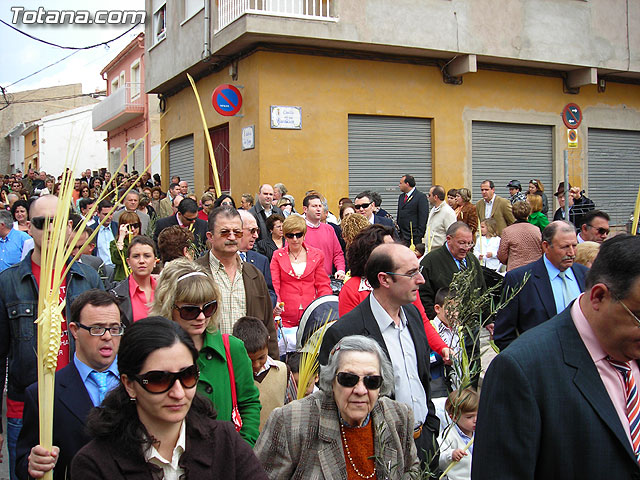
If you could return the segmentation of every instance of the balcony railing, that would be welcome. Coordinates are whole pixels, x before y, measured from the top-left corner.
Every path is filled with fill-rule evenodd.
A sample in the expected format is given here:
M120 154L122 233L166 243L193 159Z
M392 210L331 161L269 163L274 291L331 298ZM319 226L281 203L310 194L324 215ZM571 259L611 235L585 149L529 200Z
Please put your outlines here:
M105 131L112 130L126 123L136 117L144 113L144 109L146 97L143 91L143 85L140 83L125 83L125 85L119 88L105 99L94 107L92 117L92 125L94 130Z
M218 0L217 4L217 31L221 30L245 14L252 14L278 16L293 18L299 18L315 20L327 20L336 18L335 10L335 0Z

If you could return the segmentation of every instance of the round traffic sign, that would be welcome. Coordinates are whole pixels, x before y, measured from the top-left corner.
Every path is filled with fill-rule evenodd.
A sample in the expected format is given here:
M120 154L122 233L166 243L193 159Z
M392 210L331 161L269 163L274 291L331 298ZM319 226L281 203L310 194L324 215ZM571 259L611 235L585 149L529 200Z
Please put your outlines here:
M212 104L215 110L220 114L224 116L232 116L238 113L242 106L242 96L238 88L230 84L224 84L219 86L213 91L212 98Z
M582 120L582 113L578 105L571 103L565 106L562 112L562 117L563 121L567 128L572 129L578 128Z

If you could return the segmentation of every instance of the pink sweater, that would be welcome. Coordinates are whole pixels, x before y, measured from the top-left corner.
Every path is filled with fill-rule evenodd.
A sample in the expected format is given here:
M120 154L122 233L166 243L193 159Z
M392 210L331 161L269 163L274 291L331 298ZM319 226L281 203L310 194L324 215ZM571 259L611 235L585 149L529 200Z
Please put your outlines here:
M310 227L307 223L307 230L305 238L305 243L322 251L324 255L324 261L323 265L327 275L331 276L333 269L333 264L339 270L345 271L345 259L340 245L333 228L325 223L320 223L318 228Z

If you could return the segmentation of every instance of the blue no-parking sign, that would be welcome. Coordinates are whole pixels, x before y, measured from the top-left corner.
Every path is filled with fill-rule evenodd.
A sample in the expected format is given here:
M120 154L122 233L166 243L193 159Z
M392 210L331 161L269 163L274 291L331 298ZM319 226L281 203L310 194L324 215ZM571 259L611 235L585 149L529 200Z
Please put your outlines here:
M238 88L230 84L224 84L219 86L213 91L212 98L212 104L215 110L220 114L224 116L232 116L238 113L242 106L242 96Z

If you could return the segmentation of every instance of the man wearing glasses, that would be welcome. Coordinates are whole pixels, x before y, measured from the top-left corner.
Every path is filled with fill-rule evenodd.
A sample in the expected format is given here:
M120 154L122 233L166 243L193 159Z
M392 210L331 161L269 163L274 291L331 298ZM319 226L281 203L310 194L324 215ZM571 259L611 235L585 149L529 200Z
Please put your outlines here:
M554 221L543 230L542 237L543 256L538 260L507 272L503 285L503 294L519 286L523 281L525 274L529 273L530 277L516 296L501 310L496 314L494 340L499 349L505 349L520 334L546 321L563 311L584 290L587 268L580 264L574 262L577 240L573 225L564 221Z
M375 212L376 205L372 198L371 192L365 191L358 194L355 199L354 202L355 211L367 218L370 224L378 224L394 228L394 225L392 220L384 216L378 215Z
M178 225L185 228L189 228L194 234L194 240L200 251L205 251L207 230L207 222L198 217L198 205L193 199L185 198L180 201L176 214L163 218L158 219L155 226L154 235L154 240L157 244L159 234L166 228L171 226Z
M593 210L582 217L582 224L577 239L578 243L582 243L586 241L592 241L602 244L610 232L610 228L609 224L610 218L608 214L600 210Z
M116 358L121 336L125 330L120 321L120 312L115 296L101 290L90 290L79 295L72 305L69 329L75 341L76 351L71 362L56 374L54 396L53 448L51 453L39 444L39 427L37 382L26 389L25 397L24 424L18 440L16 472L19 479L41 478L44 473L54 468L54 479L63 479L73 457L90 439L85 430L85 421L90 409L101 404L106 394L118 385L119 379Z
M37 380L37 326L34 322L38 317L38 292L40 280L41 251L44 225L47 219L52 220L56 213L59 198L52 195L46 195L36 199L30 206L30 223L28 232L34 240L34 248L22 261L0 273L0 365L4 367L8 358L7 415L7 436L11 477L15 478L14 470L15 462L15 447L22 424L25 389ZM77 263L72 264L60 291L60 300L66 299L64 318L70 318L70 306L75 298L83 292L92 289L104 289L98 273L91 267ZM58 358L58 369L62 368L72 361L74 346L73 338L69 338L67 324L63 321L61 342ZM0 375L0 392L4 390L5 375ZM72 226L71 219L68 224L66 234L70 234ZM0 438L0 444L5 439Z
M412 408L414 415L414 440L422 463L429 461L435 469L438 465L437 445L435 441L439 430L439 423L431 397L429 365L430 350L419 311L411 302L415 301L419 286L425 282L420 265L414 252L402 244L382 244L374 249L365 267L365 275L374 291L350 312L343 316L325 332L318 360L322 366L327 364L330 351L341 338L351 335L365 335L377 341L383 349L393 365L395 400L405 403Z
M238 211L227 206L222 206L213 210L209 216L207 238L210 244L211 248L206 254L196 260L198 264L202 265L213 277L220 291L222 300L220 311L220 331L224 334L231 334L236 320L244 316L251 316L259 318L266 326L270 336L268 345L269 355L273 358L279 358L279 353L271 300L265 279L261 272L251 263L243 262L238 254L239 243L244 234L242 220Z
M640 441L638 427L639 401L636 388L640 383L638 364L640 356L640 238L636 236L618 236L603 243L586 279L586 291L566 309L543 324L523 334L493 360L484 379L476 428L472 470L474 480L497 479L549 479L553 478L594 479L630 479L639 477Z

